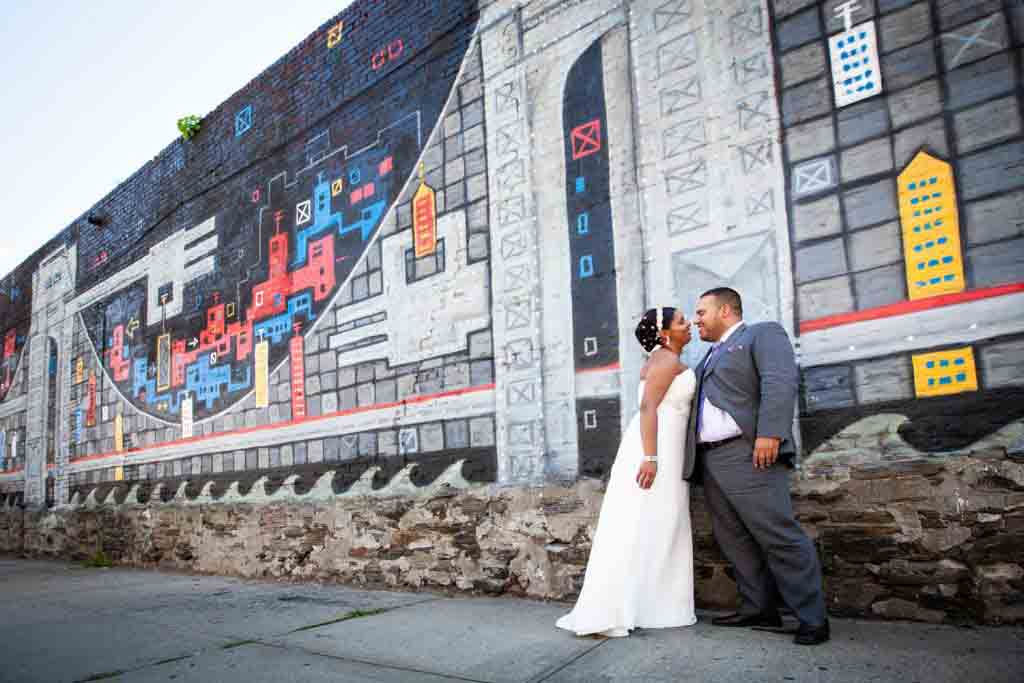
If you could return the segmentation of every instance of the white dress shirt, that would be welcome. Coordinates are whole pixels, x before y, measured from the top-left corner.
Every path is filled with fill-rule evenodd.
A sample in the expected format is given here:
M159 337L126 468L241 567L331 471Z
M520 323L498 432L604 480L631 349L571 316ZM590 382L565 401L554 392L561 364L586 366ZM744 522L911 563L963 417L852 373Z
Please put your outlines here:
M732 416L727 412L717 407L705 396L703 401L700 430L698 442L708 442L719 441L742 435L742 431ZM713 348L720 348L743 322L741 321L731 326Z

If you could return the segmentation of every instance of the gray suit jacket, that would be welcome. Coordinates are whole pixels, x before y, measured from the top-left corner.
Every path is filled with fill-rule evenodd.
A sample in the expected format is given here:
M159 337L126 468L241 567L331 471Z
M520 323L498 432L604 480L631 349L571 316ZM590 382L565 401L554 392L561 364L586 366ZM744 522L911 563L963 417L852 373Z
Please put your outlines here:
M757 436L781 437L780 460L791 463L795 450L792 428L799 378L792 345L783 327L774 321L740 326L715 355L712 365L706 367L708 356L704 358L695 370L698 382L690 415L683 468L683 479L699 483L702 468L697 456L696 406L702 382L704 394L713 404L731 415L752 447Z

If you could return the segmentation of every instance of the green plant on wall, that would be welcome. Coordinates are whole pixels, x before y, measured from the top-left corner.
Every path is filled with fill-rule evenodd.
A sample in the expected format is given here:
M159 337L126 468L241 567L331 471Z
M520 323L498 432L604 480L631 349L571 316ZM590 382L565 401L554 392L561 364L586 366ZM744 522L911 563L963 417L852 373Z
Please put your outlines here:
M194 115L189 115L178 119L177 124L178 129L181 133L183 138L187 140L191 139L194 135L198 133L201 126L201 118Z

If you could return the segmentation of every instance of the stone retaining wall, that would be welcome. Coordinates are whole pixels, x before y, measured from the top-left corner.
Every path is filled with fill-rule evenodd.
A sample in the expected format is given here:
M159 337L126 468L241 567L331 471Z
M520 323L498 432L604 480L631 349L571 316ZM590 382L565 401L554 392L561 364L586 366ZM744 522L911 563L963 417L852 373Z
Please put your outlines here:
M600 483L589 479L570 487L522 488L477 487L463 490L442 486L421 497L356 496L306 502L298 497L277 502L187 502L105 505L37 512L8 508L0 516L0 552L81 561L101 548L116 564L252 577L328 581L383 588L443 589L571 600L579 591L602 496ZM829 607L834 614L943 622L1024 623L1024 465L994 449L957 458L859 462L853 451L828 459L809 459L794 480L794 498L800 520L814 539L823 560ZM713 540L700 489L693 489L698 604L709 607L732 606L737 594L726 563Z

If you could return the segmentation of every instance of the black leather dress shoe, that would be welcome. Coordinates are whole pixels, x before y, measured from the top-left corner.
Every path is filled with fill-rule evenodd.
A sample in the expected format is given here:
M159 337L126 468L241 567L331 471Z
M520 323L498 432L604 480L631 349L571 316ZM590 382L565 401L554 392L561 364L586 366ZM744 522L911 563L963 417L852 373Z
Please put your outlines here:
M821 626L815 627L802 623L799 625L794 638L794 643L804 645L815 645L823 643L830 639L830 629L828 619Z
M755 626L777 628L782 627L782 621L780 615L776 612L764 612L757 614L751 614L747 615L736 613L720 617L716 617L712 619L712 624L716 626L733 627L750 627Z

